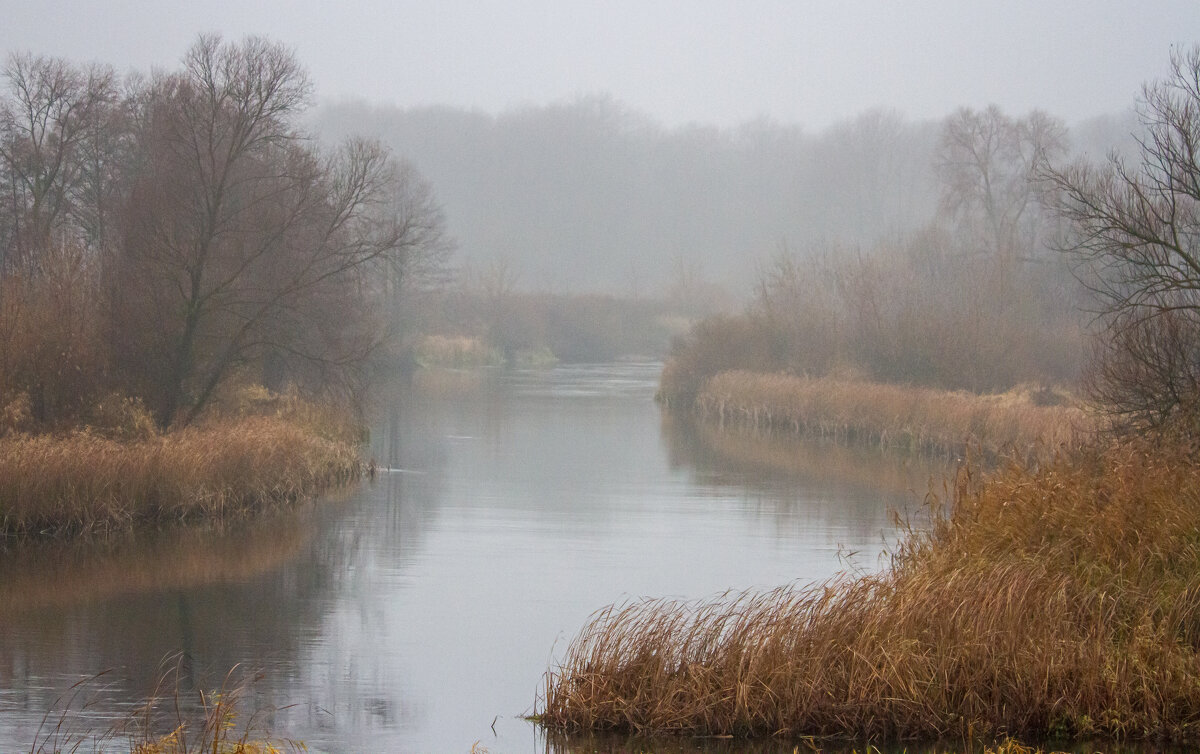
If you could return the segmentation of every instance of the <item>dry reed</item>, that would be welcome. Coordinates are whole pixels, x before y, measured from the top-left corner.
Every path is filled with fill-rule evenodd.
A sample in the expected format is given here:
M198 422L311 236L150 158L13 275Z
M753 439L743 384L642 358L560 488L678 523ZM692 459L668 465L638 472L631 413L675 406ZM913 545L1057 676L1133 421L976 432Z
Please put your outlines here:
M708 379L694 401L700 417L714 422L841 439L863 440L894 448L960 453L969 445L990 453L1010 452L1026 455L1036 447L1055 449L1076 444L1095 421L1081 408L1064 405L1038 405L1032 392L1015 390L997 396L833 378L805 378L781 374L727 371Z
M11 435L0 437L0 532L19 535L70 534L127 529L139 524L242 515L297 502L338 484L357 478L362 468L354 444L320 436L300 420L284 416L251 416L220 420L158 436L129 441L114 440L86 430L64 435Z
M1031 741L1053 735L1194 741L1200 727L1200 470L1195 449L1183 443L1153 447L1147 440L1064 454L1036 469L1010 464L980 481L964 470L955 482L953 510L924 530L910 532L882 573L760 593L735 593L699 603L653 600L610 606L596 613L546 678L538 718L552 730L713 735L836 736L888 740L1015 736Z
M255 710L246 716L247 699L262 676L238 676L239 668L235 667L228 672L217 690L185 693L180 686L182 659L177 657L161 676L156 691L130 714L117 717L105 730L92 729L93 719L82 730L76 729L78 713L95 704L106 689L101 684L105 673L78 682L47 712L30 748L31 754L57 754L61 752L91 751L100 752L126 751L130 754L278 754L308 751L304 742L271 736L260 730L260 712Z

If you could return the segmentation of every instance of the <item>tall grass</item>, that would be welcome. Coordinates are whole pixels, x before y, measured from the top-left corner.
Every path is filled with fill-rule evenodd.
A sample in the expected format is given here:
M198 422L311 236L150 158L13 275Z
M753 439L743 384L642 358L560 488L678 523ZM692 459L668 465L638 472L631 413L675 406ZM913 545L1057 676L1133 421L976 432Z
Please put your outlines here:
M81 751L110 752L125 751L131 754L281 754L286 751L308 751L303 742L271 736L260 729L260 714L256 709L246 713L247 699L259 677L239 673L237 666L228 672L216 690L189 693L180 688L181 662L177 661L161 676L155 692L131 713L116 718L103 730L94 729L94 716L79 715L103 695L103 674L77 682L46 714L30 748L31 754L55 754Z
M1052 449L1076 444L1094 423L1085 410L1071 405L1041 405L1050 402L1063 402L1048 391L1013 390L1000 395L976 395L970 393L829 377L809 378L735 370L719 373L706 381L694 401L701 418L721 423L841 439L863 440L889 447L959 453L968 445L993 453L1004 451L1026 454L1038 446Z
M653 600L610 606L598 612L570 645L560 665L547 673L538 713L543 724L557 730L604 730L711 735L819 735L865 737L880 740L1012 735L1030 740L1055 735L1195 741L1200 735L1200 471L1196 448L1182 441L1162 446L1134 440L1059 457L1035 468L1012 464L981 480L967 468L954 483L952 510L925 529L911 532L893 555L892 567L881 573L755 593L733 593L705 602Z
M295 416L247 416L217 420L164 435L124 441L83 430L64 435L9 434L0 438L0 532L11 534L72 534L127 529L140 524L243 515L297 502L331 487L357 478L362 468L354 444L321 436Z

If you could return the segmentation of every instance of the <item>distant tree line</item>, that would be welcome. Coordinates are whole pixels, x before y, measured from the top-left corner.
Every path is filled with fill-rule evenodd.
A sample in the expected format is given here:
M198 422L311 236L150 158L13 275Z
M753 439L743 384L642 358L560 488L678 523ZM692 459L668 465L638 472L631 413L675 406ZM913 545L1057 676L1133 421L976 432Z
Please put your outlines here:
M818 375L848 373L873 379L979 391L1001 391L1022 382L1071 382L1081 376L1082 393L1110 417L1118 432L1169 431L1192 435L1200 414L1200 47L1172 54L1169 76L1146 85L1137 106L1132 149L1110 151L1103 163L1086 154L1070 159L1065 125L1039 111L1015 119L994 108L961 111L944 121L933 163L942 188L937 213L928 226L865 253L832 253L818 261L783 252L761 273L755 301L741 316L708 318L675 345L662 380L665 397L686 403L712 374L736 368Z
M1084 359L1084 319L1078 311L1081 290L1065 258L1051 248L1062 229L1056 216L1046 208L1048 185L1038 177L1043 166L1068 154L1068 131L1062 122L1040 111L1014 118L993 106L982 110L962 109L943 121L929 164L939 188L936 206L922 226L869 246L828 245L822 254L798 253L784 246L760 271L754 300L742 315L710 318L677 343L664 377L664 393L685 403L711 375L731 368L819 376L836 375L981 392L1002 391L1022 383L1069 383L1077 378Z
M255 37L236 43L204 35L187 51L178 70L118 79L110 68L30 55L12 56L4 67L0 110L0 403L24 394L35 419L48 426L86 420L89 408L109 392L141 398L162 428L195 420L231 378L318 390L353 386L366 359L396 334L409 277L435 263L447 248L443 216L427 182L379 143L351 137L332 148L322 147L298 125L311 101L311 82L293 54L281 45Z
M519 274L519 287L526 291L651 297L699 283L724 287L728 295L742 301L754 286L755 266L784 244L795 253L820 255L830 248L867 249L921 230L940 207L944 177L937 165L943 122L910 120L893 111L876 109L819 131L764 119L725 129L699 124L668 128L608 97L592 96L565 102L518 108L497 115L447 107L398 108L360 104L327 105L314 111L313 127L331 138L364 131L406 154L437 186L463 263L486 270L499 258ZM1135 124L1123 113L1072 126L1067 150L1102 154L1111 147L1127 148ZM1009 140L976 157L1001 162L1012 149L1029 147ZM977 112L978 127L988 127L986 113ZM1027 224L1026 213L1014 219Z
M766 257L785 239L796 248L828 241L870 244L927 216L936 204L929 159L938 132L932 125L908 122L896 113L877 109L820 134L809 134L796 125L762 121L727 130L700 124L668 130L608 97L588 97L570 102L517 109L496 116L440 106L405 110L347 104L317 109L313 125L332 138L361 129L404 153L438 186L464 263L485 270L499 257L519 274L522 290L547 293L602 293L625 296L655 296L679 286L684 275L720 284L739 299L750 289L755 260Z

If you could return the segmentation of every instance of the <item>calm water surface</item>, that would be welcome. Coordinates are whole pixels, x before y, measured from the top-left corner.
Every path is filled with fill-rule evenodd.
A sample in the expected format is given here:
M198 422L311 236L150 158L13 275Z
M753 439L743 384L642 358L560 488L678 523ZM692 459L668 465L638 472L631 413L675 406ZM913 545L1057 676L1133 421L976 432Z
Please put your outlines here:
M717 434L664 418L652 401L659 365L626 364L506 373L425 375L381 401L371 449L383 470L373 483L308 510L226 530L171 532L98 544L24 547L0 555L0 751L27 751L42 717L58 696L79 679L109 670L75 727L96 726L151 690L165 656L185 652L184 684L212 687L237 662L262 672L257 701L280 708L264 721L318 751L468 752L476 740L493 752L592 750L598 742L552 743L520 715L531 711L544 673L593 611L608 603L646 596L708 597L728 589L764 588L827 577L848 566L878 569L884 545L895 540L888 509L916 509L928 485L929 471L880 454Z

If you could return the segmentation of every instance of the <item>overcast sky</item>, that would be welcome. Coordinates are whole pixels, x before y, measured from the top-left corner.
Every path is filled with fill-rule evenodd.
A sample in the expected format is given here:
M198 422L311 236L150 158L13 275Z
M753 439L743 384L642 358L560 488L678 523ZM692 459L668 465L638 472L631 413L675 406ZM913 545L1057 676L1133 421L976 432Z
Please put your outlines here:
M403 106L445 104L496 112L515 106L559 101L604 92L669 126L698 122L727 126L762 117L818 129L876 106L892 107L913 118L939 118L960 105L998 104L1016 114L1037 106L1072 121L1125 108L1133 103L1142 82L1165 73L1170 46L1200 43L1200 0L1015 0L976 2L971 0L782 2L744 0L737 2L625 0L587 2L508 0L406 2L383 0L228 0L181 2L106 2L94 0L1 0L0 52L25 51L114 64L119 70L173 66L198 33L213 30L232 38L259 33L291 45L309 70L322 100L359 99Z

